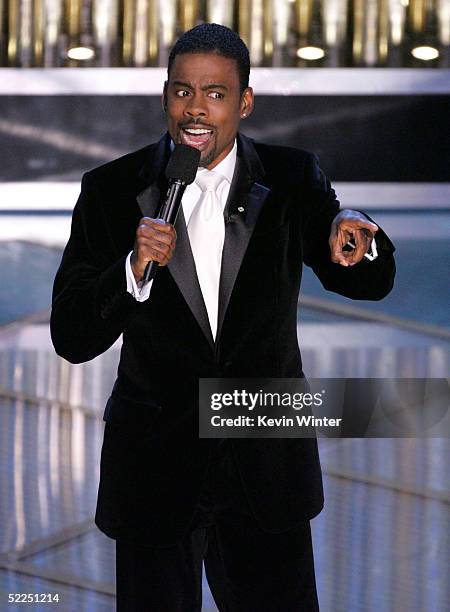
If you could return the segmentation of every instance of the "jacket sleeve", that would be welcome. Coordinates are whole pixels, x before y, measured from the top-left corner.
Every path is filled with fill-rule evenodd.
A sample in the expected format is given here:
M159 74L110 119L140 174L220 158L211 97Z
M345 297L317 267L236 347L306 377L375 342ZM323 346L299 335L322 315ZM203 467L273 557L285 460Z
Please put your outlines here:
M395 275L395 263L393 255L395 247L380 227L375 236L378 253L378 257L374 261L370 261L365 258L353 266L345 267L332 262L329 244L329 239L332 221L341 208L329 181L321 169L316 156L311 155L306 162L304 179L306 187L304 195L305 211L303 218L302 233L304 248L303 262L312 268L324 287L326 289L356 300L379 300L385 297L392 289ZM371 221L370 216L364 215Z
M78 363L90 360L107 350L118 338L135 310L137 303L126 289L125 261L127 257L116 252L101 199L95 191L94 182L88 172L83 178L80 195L73 212L70 238L64 251L61 263L54 281L50 327L52 339L56 352L62 357L73 363Z

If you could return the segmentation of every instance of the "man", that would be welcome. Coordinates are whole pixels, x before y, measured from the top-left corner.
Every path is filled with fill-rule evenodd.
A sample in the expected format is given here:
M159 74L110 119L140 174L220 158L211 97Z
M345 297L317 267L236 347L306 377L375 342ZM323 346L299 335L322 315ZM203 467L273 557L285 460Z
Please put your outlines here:
M322 509L323 501L320 467L315 439L257 439L211 440L198 438L198 377L303 377L296 334L297 306L302 261L311 266L326 288L356 299L380 299L391 290L394 274L393 247L381 229L358 211L340 211L335 195L313 155L296 149L257 144L238 133L239 123L253 112L253 91L248 87L249 63L248 49L237 35L223 26L204 24L184 34L172 49L162 100L169 131L160 141L85 174L73 218L72 230L55 283L51 326L54 345L59 354L73 363L89 360L107 350L122 333L123 343L117 380L105 410L105 428L96 519L99 529L116 540L118 610L184 612L201 610L201 571L203 558L211 590L221 612L311 611L318 610L309 522ZM187 188L175 228L156 219L166 188L164 171L173 143L184 143L202 151L196 182ZM161 264L155 279L146 285L141 282L148 261ZM372 247L379 253L371 262L365 255ZM348 251L343 248L351 237L356 248Z

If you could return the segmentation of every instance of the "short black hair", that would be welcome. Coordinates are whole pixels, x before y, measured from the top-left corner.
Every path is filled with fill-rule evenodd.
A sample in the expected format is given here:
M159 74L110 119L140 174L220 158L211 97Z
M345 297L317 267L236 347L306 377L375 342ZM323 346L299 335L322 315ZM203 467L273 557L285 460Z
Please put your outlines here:
M169 78L172 65L177 55L188 53L215 53L224 57L236 60L239 76L241 94L248 87L250 68L250 61L248 48L237 33L225 26L214 23L203 23L185 32L177 41L171 50L168 62L168 76Z

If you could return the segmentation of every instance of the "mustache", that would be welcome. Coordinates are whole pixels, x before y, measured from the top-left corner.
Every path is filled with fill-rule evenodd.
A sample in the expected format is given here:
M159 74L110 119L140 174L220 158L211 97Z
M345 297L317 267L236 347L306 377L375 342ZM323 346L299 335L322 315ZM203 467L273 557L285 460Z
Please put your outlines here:
M211 130L215 130L215 126L205 123L200 120L191 120L181 123L179 123L178 126L181 129L185 127L209 129Z

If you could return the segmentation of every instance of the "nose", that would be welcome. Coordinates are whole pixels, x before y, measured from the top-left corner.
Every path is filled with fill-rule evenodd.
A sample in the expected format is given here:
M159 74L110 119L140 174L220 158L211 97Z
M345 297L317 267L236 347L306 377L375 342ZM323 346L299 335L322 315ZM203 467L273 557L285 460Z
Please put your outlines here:
M194 94L189 98L184 110L184 114L188 117L192 118L201 117L205 117L207 114L207 108L204 102L204 98L201 93L199 94Z

